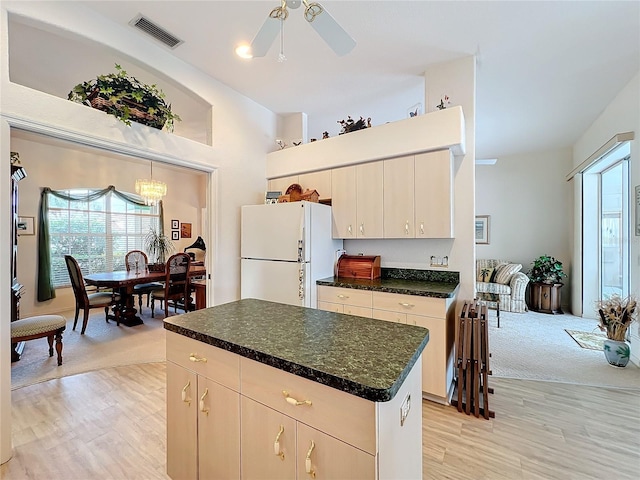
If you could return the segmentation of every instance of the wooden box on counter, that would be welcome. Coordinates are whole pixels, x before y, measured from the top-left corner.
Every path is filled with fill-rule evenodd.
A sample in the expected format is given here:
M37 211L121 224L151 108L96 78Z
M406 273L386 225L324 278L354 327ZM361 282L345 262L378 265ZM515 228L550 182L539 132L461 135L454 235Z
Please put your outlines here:
M344 254L338 260L336 270L336 277L341 278L376 279L381 277L380 256L350 255Z

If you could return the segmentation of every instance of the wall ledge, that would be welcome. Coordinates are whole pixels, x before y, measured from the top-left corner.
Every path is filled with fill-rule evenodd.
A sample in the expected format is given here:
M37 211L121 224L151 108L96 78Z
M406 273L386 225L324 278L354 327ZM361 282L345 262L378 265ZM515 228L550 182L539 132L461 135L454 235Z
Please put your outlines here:
M457 106L415 117L389 123L326 139L280 150L267 154L266 176L268 179L367 162L437 150L450 149L454 156L465 155L465 123L461 106Z

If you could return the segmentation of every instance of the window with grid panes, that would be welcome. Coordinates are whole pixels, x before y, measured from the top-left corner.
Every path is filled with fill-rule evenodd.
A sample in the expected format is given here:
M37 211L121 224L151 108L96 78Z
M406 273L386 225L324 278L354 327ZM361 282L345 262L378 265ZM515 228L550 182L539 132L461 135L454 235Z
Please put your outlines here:
M54 287L63 287L70 286L69 274L64 259L64 255L72 255L78 262L84 275L95 273L126 269L124 259L127 252L136 249L144 251L144 240L151 227L157 229L159 225L159 215L157 206L143 206L131 204L109 193L101 198L93 201L66 201L51 195L49 199L48 219L49 223L51 254L51 274ZM72 195L85 195L89 190L74 189L66 192Z

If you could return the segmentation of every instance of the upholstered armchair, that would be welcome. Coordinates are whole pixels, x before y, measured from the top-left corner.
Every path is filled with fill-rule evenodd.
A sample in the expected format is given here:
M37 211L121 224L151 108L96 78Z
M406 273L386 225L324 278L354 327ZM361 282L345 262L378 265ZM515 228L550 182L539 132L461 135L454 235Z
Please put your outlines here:
M527 275L521 272L522 264L514 264L504 260L490 259L479 259L475 261L477 266L476 279L476 286L477 298L492 308L496 308L499 300L501 310L512 312L522 313L528 310L526 303L526 289L529 279Z

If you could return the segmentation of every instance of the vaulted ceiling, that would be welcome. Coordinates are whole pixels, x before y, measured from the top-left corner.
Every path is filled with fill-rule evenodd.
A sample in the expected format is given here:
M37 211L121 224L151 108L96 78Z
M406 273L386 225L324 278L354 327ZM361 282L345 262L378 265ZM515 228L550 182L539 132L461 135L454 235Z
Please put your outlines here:
M303 8L291 10L284 26L285 63L276 61L281 46L278 38L265 57L243 60L233 52L241 41L250 42L273 7L280 5L278 0L260 1L79 1L124 28L141 13L185 42L170 52L276 113L306 112L311 126L344 118L348 115L372 116L375 124L404 118L407 110L424 91L423 74L427 66L475 54L477 63L476 157L491 157L571 146L640 69L640 2L618 1L325 1L320 2L357 43L352 52L339 58L303 18ZM142 41L157 42L141 32ZM425 105L428 112L435 106Z

